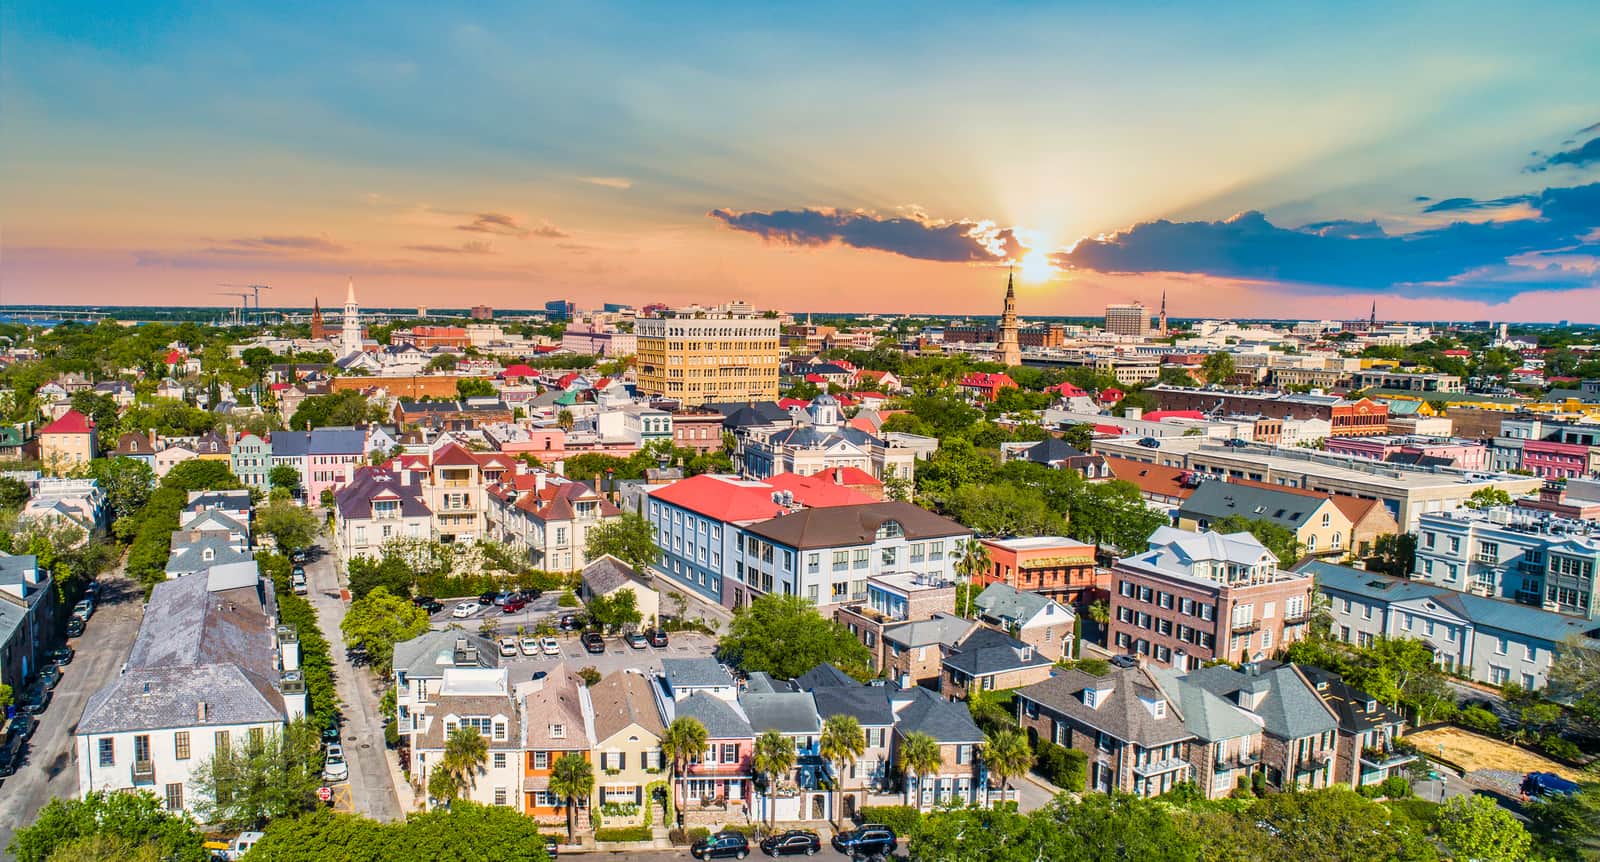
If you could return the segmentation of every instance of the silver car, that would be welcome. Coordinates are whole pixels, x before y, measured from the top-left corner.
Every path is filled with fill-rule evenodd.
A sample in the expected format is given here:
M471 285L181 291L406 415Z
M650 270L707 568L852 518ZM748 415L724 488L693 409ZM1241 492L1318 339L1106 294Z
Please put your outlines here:
M323 773L324 780L331 783L347 781L349 777L349 768L341 744L330 744L327 748L325 756L325 763Z

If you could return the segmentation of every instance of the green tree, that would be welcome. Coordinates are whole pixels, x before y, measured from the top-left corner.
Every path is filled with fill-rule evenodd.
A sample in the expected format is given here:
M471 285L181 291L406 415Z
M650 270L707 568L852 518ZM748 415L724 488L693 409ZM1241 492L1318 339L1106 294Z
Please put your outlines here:
M574 839L576 810L579 799L586 798L593 792L595 781L593 765L579 753L569 753L559 758L553 766L549 784L551 793L564 800L566 810L568 841Z
M1229 533L1246 532L1251 534L1278 558L1279 565L1286 568L1297 562L1300 556L1301 546L1293 531L1276 523L1262 519L1252 519L1239 515L1229 515L1211 523L1211 530L1218 533Z
M271 468L268 474L269 486L272 490L285 489L292 495L301 488L301 476L299 470L289 465L280 464Z
M0 477L0 510L13 510L20 509L31 496L28 486L19 480L9 477Z
M404 559L386 554L377 560L362 556L353 558L348 562L349 586L353 599L360 599L377 587L382 587L395 596L405 597L410 595L415 573Z
M153 842L140 844L119 835L96 834L75 839L59 846L48 856L48 862L104 862L111 859L120 862L163 862L162 848Z
M1562 862L1592 862L1600 858L1600 784L1586 783L1577 793L1548 795L1531 801L1525 809L1529 819L1529 828L1535 836L1539 853Z
M1506 506L1512 505L1513 500L1507 492L1499 488L1490 486L1478 489L1469 496L1464 505L1471 509L1481 509Z
M142 461L126 457L97 459L89 463L89 474L106 494L106 500L113 523L124 518L133 518L147 504L155 486L155 476L150 466Z
M766 730L756 739L752 759L753 769L765 779L769 820L775 828L775 800L781 779L794 767L797 757L794 740L775 730Z
M425 366L425 371L437 371L450 372L456 370L458 363L457 355L446 353L433 357Z
M766 672L779 679L792 679L827 661L861 679L869 673L870 653L846 628L821 616L810 602L801 596L769 594L736 611L727 635L718 644L718 654L748 672Z
M243 487L226 461L195 459L191 459L180 463L171 468L161 481L161 488L174 488L186 493L201 490L235 490Z
M476 728L462 725L455 728L446 739L444 750L429 779L427 787L430 797L442 803L453 802L475 786L477 778L483 773L488 756L488 742Z
M924 778L937 772L943 761L939 745L933 737L921 732L910 732L902 738L898 759L900 768L905 777L912 780L907 782L907 792L911 792L911 784L915 784L917 796L912 804L921 810L924 788Z
M983 535L998 536L1039 535L1058 535L1066 531L1067 521L1050 507L1042 493L1036 489L1010 483L995 483L982 485L966 485L957 488L945 498L943 507L951 517Z
M1063 429L1061 440L1084 452L1090 452L1093 441L1093 426L1086 423L1074 423Z
M166 811L152 794L92 791L82 799L52 798L32 821L16 831L8 849L18 862L46 862L56 852L87 839L119 837L135 847L154 845L162 859L172 862L206 862L209 853L202 846L204 838L196 824L185 815Z
M1217 351L1207 355L1201 366L1201 373L1207 383L1218 385L1227 383L1233 376L1235 372L1235 363L1231 353L1224 351Z
M315 514L306 509L286 500L276 500L257 508L254 515L256 533L273 536L279 549L289 550L309 547L319 531L321 524Z
M487 380L480 378L461 378L456 381L457 396L461 398L492 397L498 394L498 390Z
M563 409L557 412L557 425L565 431L571 431L575 423L574 415L569 409Z
M1437 853L1426 837L1400 821L1391 818L1386 807L1366 799L1344 787L1312 791L1271 794L1254 802L1247 815L1275 837L1275 858L1309 862L1352 862L1356 860L1386 860L1428 862L1437 858Z
M248 858L270 862L430 862L544 862L549 858L544 849L545 839L537 822L512 806L485 806L459 800L450 806L415 814L400 822L382 823L349 814L335 814L325 807L301 817L274 820Z
M1532 837L1515 816L1488 797L1474 794L1451 797L1439 809L1436 824L1437 837L1452 858L1477 862L1521 862L1526 859L1532 844Z
M681 790L689 764L705 752L708 739L707 730L701 722L694 718L686 716L680 716L664 729L660 744L663 755L672 765L675 798ZM681 796L675 806L681 811Z
M347 644L363 648L380 677L387 677L392 669L392 653L394 645L419 636L429 629L430 621L427 613L406 599L392 594L384 587L377 587L362 598L352 602L341 624L341 631Z
M834 820L836 825L842 822L842 780L850 764L860 757L866 748L866 738L857 718L847 713L838 713L827 718L823 725L819 743L819 755L836 767L834 778Z
M1417 539L1415 533L1399 533L1376 536L1373 547L1373 556L1368 558L1367 565L1369 570L1395 577L1407 577L1414 567Z
M587 614L593 625L605 631L619 631L631 626L636 626L643 620L637 605L637 596L631 589L619 589L608 595L595 597L587 604Z
M1600 650L1591 645L1590 641L1577 635L1571 635L1558 645L1548 672L1550 695L1572 704L1576 711L1592 720L1600 720Z
M322 758L319 731L303 719L287 726L283 732L246 733L193 768L190 782L197 812L208 823L236 830L259 828L271 819L298 814L317 806L316 790L321 786Z
M648 521L640 515L630 512L626 512L619 517L605 521L587 531L585 557L590 562L606 554L610 554L643 574L658 561L660 552L654 537L654 530Z
M1006 795L1011 779L1024 774L1033 766L1034 756L1025 736L1019 730L1001 729L989 735L982 755L991 775L1000 781L1002 798Z
M302 431L312 428L340 426L352 426L384 418L382 410L369 402L366 396L355 390L346 390L330 394L306 397L297 408L287 425L291 431Z

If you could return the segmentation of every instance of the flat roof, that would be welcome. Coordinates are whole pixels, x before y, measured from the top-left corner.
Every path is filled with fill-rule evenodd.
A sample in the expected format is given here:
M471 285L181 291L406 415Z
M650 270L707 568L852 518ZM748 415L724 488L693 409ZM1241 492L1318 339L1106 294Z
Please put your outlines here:
M1022 537L1006 539L983 539L985 543L1015 551L1046 549L1058 547L1093 547L1088 543L1067 537L1055 536L1039 536L1035 537Z

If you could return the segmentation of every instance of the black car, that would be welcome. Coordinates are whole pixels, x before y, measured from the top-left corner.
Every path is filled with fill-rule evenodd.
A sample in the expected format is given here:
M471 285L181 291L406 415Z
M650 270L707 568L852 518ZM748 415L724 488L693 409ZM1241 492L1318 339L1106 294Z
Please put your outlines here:
M1137 440L1137 445L1147 448L1160 448L1160 442L1157 438L1151 437L1145 437Z
M819 852L822 845L817 833L807 830L790 830L783 833L768 837L760 843L761 850L769 856L798 855L813 855Z
M605 649L605 645L603 637L599 634L594 632L584 633L581 639L584 647L587 652L594 654L604 653Z
M37 722L32 716L24 713L20 713L11 720L11 739L24 740L30 737L37 727Z
M18 703L19 711L32 715L36 715L45 711L51 699L51 689L36 685L28 691Z
M77 637L83 635L86 627L85 621L78 617L72 617L68 622L66 626L66 633L67 637Z
M413 604L431 614L436 613L443 610L444 605L432 596L417 596L412 599Z
M340 731L340 719L339 714L335 713L321 732L321 739L324 744L333 743L339 743L341 734Z
M732 831L724 831L709 836L694 843L689 850L695 859L745 859L749 854L749 842L744 834Z
M872 855L886 855L894 853L898 844L894 831L883 825L867 824L856 829L836 834L832 839L833 848L854 858Z
M45 654L45 660L53 664L60 666L70 664L74 658L75 652L72 647L62 647L50 651Z
M494 590L480 594L477 600L480 606L489 606L495 604L495 599L498 593Z
M558 629L562 631L571 631L580 628L575 614L564 614L559 618L558 625Z
M305 550L297 549L291 553L291 561L296 564L304 564L307 560L307 554Z
M0 777L7 777L13 775L21 764L21 752L23 741L20 737L13 737L0 748Z
M666 647L668 644L668 635L664 630L658 629L652 629L647 634L648 643L653 647Z
M54 665L47 665L40 671L39 681L40 685L48 689L53 689L60 681L62 674L60 668Z

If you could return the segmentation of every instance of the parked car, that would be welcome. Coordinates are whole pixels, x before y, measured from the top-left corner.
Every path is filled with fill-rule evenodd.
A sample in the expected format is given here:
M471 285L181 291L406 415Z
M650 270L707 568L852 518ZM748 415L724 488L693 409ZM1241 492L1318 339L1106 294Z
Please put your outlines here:
M86 627L83 619L78 617L72 617L68 622L66 626L66 633L67 637L77 637L83 635Z
M92 616L94 609L94 602L90 599L85 598L77 602L72 611L72 616L82 619L86 621Z
M1569 795L1576 794L1580 789L1579 785L1556 774L1547 772L1533 772L1526 775L1521 785L1521 792L1524 799L1541 797L1549 795Z
M691 855L697 859L745 859L749 854L749 844L745 834L733 831L724 831L706 837L694 843L691 847Z
M496 593L493 600L493 605L502 606L515 595L514 591L506 590Z
M60 668L54 665L45 665L41 671L39 677L39 684L48 689L53 689L60 681L62 674Z
M101 589L101 584L97 581L90 581L85 588L85 595L89 598L98 601L99 596Z
M306 571L301 565L295 565L292 569L291 575L302 579L306 577Z
M417 596L412 599L413 604L430 614L437 613L443 609L443 604L431 596Z
M308 585L304 575L293 576L291 582L292 588L292 592L297 595L304 595L308 593Z
M768 855L775 857L785 855L814 855L820 851L822 841L814 831L797 829L770 836L760 843L761 850Z
M45 711L49 704L52 694L51 690L35 683L18 701L18 710L28 714L36 715Z
M558 621L558 629L562 631L571 631L578 628L576 614L562 614Z
M454 618L460 619L470 617L478 611L479 607L475 601L458 603L452 610L451 615Z
M501 656L516 656L518 653L518 643L516 637L506 636L499 639L499 651Z
M329 722L325 725L321 732L321 739L324 744L335 744L339 743L341 738L340 723L340 714L334 713L330 718Z
M74 658L75 652L73 648L69 646L66 646L48 651L45 655L45 660L55 665L62 666L70 664Z
M1160 442L1157 438L1151 437L1145 437L1137 440L1137 445L1142 447L1154 449L1160 447Z
M495 604L495 599L497 592L493 591L489 591L481 594L478 598L478 602L480 605L487 606Z
M303 549L296 549L291 554L291 561L297 565L302 565L307 561L308 557L307 552Z
M633 632L625 635L625 640L629 647L636 649L645 649L648 645L648 641L643 634L637 632Z
M541 639L540 644L543 653L547 655L558 656L562 654L561 643L555 638L550 636L546 636Z
M522 638L520 644L522 654L530 657L540 655L542 646L539 638L530 636Z
M649 644L653 647L663 648L668 645L668 635L664 630L658 629L652 629L647 634Z
M895 833L886 826L875 824L867 824L855 829L835 834L831 843L834 849L853 858L872 855L886 855L894 853L897 847L897 839Z
M341 744L329 744L325 756L323 775L324 780L330 782L342 782L349 779L349 769Z
M527 600L520 595L516 595L507 600L502 606L503 613L509 614L518 612L524 609L527 605Z
M553 860L558 858L558 848L559 840L554 836L545 836L545 847L548 857Z
M1118 668L1128 669L1138 667L1139 661L1137 657L1133 655L1117 655L1109 659L1109 663Z
M605 645L603 637L599 634L594 632L589 632L582 636L582 643L586 651L593 654L603 653L605 650Z
M24 713L20 713L11 720L11 738L22 740L29 738L37 728L37 722L32 716Z
M6 777L13 775L21 764L21 751L24 740L18 737L14 737L0 747L0 777Z

